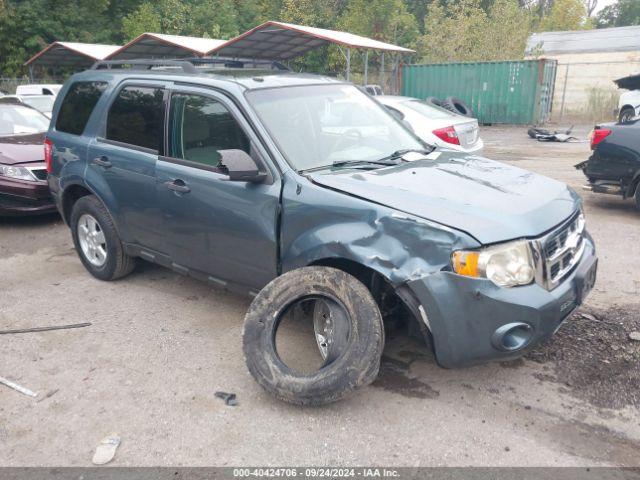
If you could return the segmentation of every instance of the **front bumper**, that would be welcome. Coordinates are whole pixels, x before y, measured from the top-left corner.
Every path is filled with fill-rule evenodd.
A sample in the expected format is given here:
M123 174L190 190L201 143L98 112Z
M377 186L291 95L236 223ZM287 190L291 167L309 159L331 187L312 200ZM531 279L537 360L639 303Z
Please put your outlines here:
M55 204L50 194L47 183L43 181L32 182L2 177L0 177L0 216L6 216L23 215L44 214L56 212Z
M586 247L581 259L575 267L555 289L549 291L536 284L511 288L501 288L487 280L470 278L444 271L409 282L407 286L421 306L419 321L426 323L432 335L436 358L439 364L448 368L460 367L495 360L506 360L520 357L542 340L551 337L567 317L581 304L593 285L597 264L596 248L588 234L585 239ZM505 350L496 346L495 337L503 326L515 323L528 325L530 338L523 347L516 350Z

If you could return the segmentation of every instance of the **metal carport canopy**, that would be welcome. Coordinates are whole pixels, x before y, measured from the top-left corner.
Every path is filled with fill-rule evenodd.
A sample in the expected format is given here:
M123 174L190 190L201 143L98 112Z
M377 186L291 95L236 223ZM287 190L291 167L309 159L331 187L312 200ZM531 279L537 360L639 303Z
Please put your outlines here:
M227 42L224 40L174 35L154 33L144 33L135 38L105 58L109 60L125 60L151 58L182 58L187 57L202 56L209 51L218 47Z
M382 42L369 38L345 32L337 31L273 21L268 21L211 50L207 54L230 58L244 58L278 60L287 60L303 55L309 51L327 44L332 43L348 48L375 50L383 52L408 53L414 53L414 50Z
M92 65L96 60L102 60L120 48L120 46L114 45L93 44L70 42L61 42L57 41L52 43L28 60L25 65L30 67L34 66L57 67L84 67Z

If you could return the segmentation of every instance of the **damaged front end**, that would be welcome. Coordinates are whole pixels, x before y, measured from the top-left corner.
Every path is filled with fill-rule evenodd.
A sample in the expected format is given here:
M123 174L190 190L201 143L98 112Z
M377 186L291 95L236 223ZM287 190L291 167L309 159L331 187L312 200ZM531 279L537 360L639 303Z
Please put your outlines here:
M481 251L487 247L473 236L460 230L382 205L368 198L317 185L313 180L294 177L293 181L285 182L283 193L283 212L281 234L282 273L309 265L353 266L378 275L402 301L425 337L432 340L437 362L444 367L458 367L494 360L505 360L520 356L539 341L552 335L560 325L582 302L595 280L596 257L593 242L580 223L579 235L575 233L579 212L572 214L541 237L530 240L539 246L534 252L536 264L535 279L519 286L500 286L487 278L472 278L455 272L451 255L458 251ZM550 251L551 242L556 242L557 251Z

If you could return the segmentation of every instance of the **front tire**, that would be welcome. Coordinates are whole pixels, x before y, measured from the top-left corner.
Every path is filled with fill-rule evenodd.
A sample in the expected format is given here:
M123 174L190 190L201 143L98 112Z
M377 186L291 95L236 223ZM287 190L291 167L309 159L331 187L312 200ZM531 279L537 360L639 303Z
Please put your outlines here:
M632 108L625 108L620 112L619 117L619 122L621 123L625 123L631 121L635 116L635 110Z
M107 281L117 279L127 275L135 268L135 259L125 254L124 249L111 216L101 201L95 195L89 195L80 198L73 206L70 221L70 227L75 248L85 268L96 278Z
M256 381L267 391L283 401L300 405L321 405L339 400L352 391L370 383L377 377L384 344L384 327L379 309L369 290L358 280L344 271L327 267L304 267L287 273L273 280L254 299L245 317L243 336L243 348L248 369ZM275 339L279 325L286 312L298 302L312 297L322 299L343 313L335 316L343 323L334 330L348 333L341 337L338 348L326 355L324 364L317 370L307 373L301 373L287 365L278 354Z

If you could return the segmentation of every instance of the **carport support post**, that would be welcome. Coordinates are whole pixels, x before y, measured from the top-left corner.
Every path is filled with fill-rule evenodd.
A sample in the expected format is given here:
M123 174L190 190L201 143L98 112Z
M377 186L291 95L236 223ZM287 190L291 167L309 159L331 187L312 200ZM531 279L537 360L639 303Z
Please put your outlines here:
M569 68L570 64L568 63L566 64L565 73L565 77L563 85L563 89L562 96L560 112L560 119L562 119L564 115L565 105L565 100L566 94L567 84L569 73Z
M350 81L351 59L351 49L347 47L346 52L346 82Z
M384 86L385 80L385 69L384 71L385 65L385 55L384 50L381 55L380 74L380 85L384 94L385 84Z
M368 50L365 51L364 68L364 74L363 85L367 86L366 85L368 84Z

